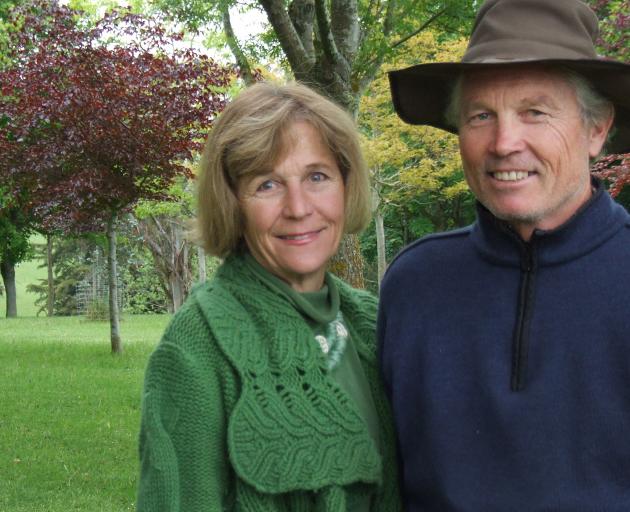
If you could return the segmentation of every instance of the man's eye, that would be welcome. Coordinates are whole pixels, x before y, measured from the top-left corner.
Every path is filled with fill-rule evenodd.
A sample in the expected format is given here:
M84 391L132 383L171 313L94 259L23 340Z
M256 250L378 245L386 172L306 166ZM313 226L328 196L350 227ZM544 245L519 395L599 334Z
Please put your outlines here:
M491 114L488 112L480 112L469 116L468 121L470 123L478 123L487 121L491 118Z
M544 116L547 114L545 112L535 109L529 109L527 112L529 116L534 117L539 117Z

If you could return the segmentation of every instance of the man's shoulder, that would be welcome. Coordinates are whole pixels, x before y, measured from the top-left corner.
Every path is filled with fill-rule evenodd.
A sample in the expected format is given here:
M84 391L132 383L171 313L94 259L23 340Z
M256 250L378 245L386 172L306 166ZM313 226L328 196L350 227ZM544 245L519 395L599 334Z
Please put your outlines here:
M401 250L394 258L390 264L389 269L401 266L412 265L416 265L419 258L423 260L429 258L440 258L447 254L453 254L464 247L470 236L472 229L472 224L465 227L448 231L434 233L425 236L413 242Z

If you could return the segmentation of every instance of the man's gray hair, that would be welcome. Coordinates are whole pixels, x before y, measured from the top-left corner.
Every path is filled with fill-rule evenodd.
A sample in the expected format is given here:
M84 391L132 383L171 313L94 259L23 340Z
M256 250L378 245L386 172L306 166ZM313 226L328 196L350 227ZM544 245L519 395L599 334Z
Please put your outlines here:
M605 121L614 113L614 108L613 103L597 91L590 81L582 75L569 68L560 68L556 70L560 76L566 80L568 84L572 86L575 92L582 118L586 126L593 126ZM453 87L445 113L445 119L448 124L454 127L459 127L461 108L461 99L464 74L460 74Z

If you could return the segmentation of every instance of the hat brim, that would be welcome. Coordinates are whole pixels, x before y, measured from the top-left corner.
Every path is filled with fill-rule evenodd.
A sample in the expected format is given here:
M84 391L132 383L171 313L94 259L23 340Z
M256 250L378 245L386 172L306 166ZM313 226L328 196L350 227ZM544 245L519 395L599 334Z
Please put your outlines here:
M448 124L444 116L456 78L463 72L528 64L546 65L554 67L564 67L574 70L590 80L593 85L615 105L615 132L607 147L610 153L630 153L630 65L614 61L604 60L578 60L550 59L530 61L508 61L497 63L438 63L422 64L388 73L393 103L397 113L402 120L410 124L433 126L457 134L457 127Z

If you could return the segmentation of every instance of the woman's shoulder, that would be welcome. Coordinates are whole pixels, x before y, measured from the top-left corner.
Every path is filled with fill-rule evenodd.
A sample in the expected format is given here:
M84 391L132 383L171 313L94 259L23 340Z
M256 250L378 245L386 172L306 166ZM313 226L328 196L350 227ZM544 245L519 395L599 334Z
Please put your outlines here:
M258 290L247 284L247 279L242 280L235 276L221 272L208 282L197 285L192 289L187 299L178 312L174 315L165 332L162 342L173 344L183 351L205 359L212 357L226 358L238 368L249 356L258 357L264 348L260 342L260 319L265 318L271 322L276 319L272 308Z
M211 311L218 307L223 309L227 306L221 290L212 281L195 285L182 305L173 315L167 326L157 347L157 351L165 346L187 353L197 353L201 351L206 352L213 349L213 334L208 317L207 311Z

